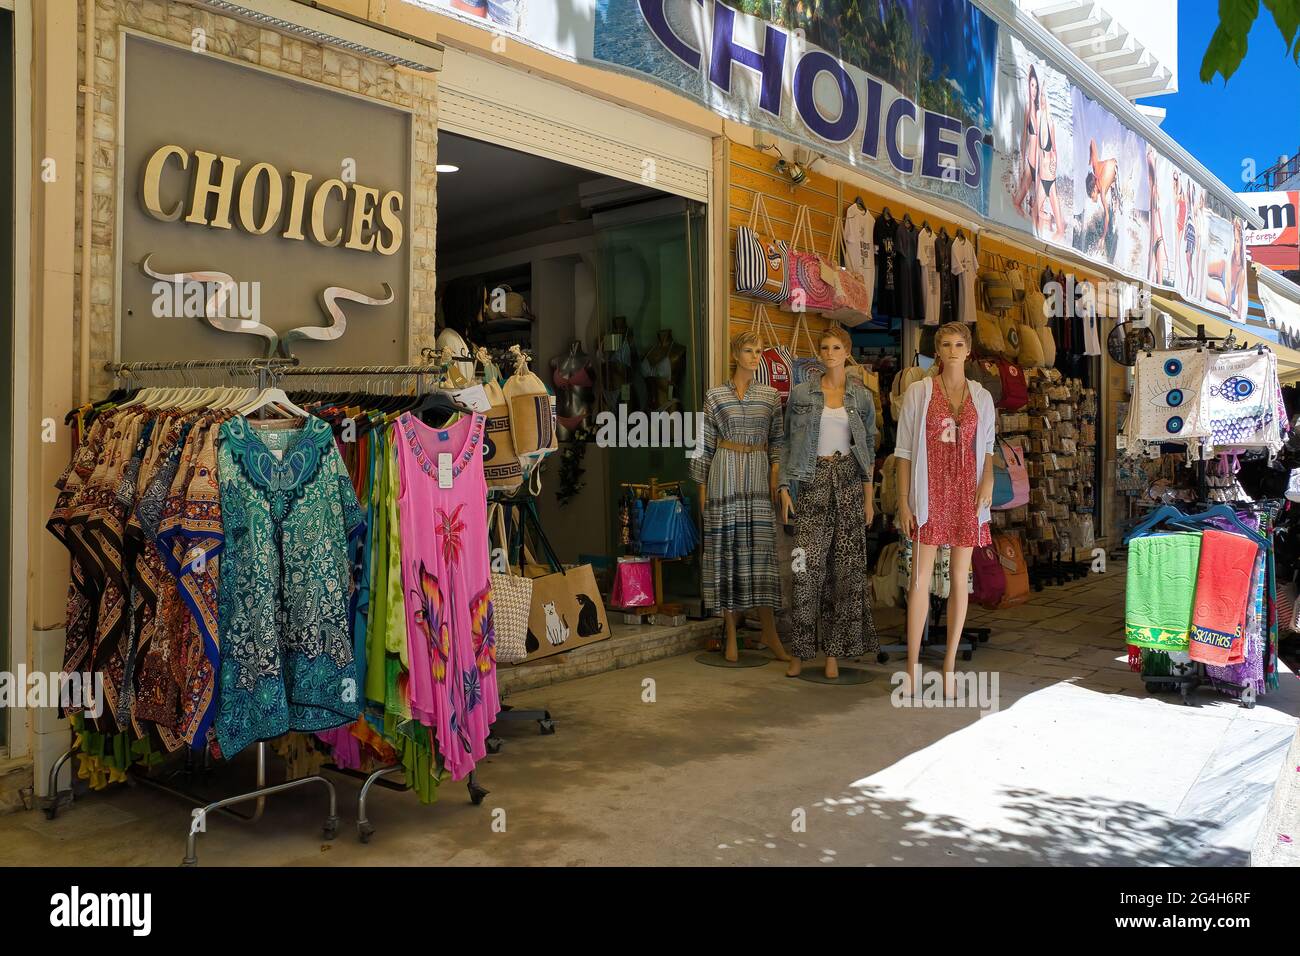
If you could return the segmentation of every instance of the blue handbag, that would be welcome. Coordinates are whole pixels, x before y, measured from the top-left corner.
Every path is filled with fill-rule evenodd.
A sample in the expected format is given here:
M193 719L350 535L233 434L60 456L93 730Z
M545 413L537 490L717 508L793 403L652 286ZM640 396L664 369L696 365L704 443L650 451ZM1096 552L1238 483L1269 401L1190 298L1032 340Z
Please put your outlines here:
M682 557L692 552L698 544L698 533L681 499L677 497L652 500L647 505L641 531L641 554L650 556L670 559Z

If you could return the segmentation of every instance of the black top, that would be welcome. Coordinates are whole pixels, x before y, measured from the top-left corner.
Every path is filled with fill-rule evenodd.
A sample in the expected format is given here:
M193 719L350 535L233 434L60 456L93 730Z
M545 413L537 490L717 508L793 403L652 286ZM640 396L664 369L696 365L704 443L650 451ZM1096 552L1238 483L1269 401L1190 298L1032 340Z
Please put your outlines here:
M876 272L877 286L874 300L875 310L882 316L896 316L900 314L898 310L900 278L897 261L897 232L900 224L897 220L883 215L876 220L873 232L873 240L876 247Z

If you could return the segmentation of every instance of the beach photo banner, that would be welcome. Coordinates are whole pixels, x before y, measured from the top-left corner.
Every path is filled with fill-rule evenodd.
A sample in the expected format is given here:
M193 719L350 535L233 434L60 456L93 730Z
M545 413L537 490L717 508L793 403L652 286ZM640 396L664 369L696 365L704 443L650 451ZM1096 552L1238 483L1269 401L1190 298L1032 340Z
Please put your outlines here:
M1070 80L1063 69L966 0L569 0L404 0L482 25L499 37L521 41L573 60L651 80L722 115L926 196L954 201L987 219L1127 276L1174 291L1215 312L1244 315L1244 266L1243 221L1229 218L1229 231L1215 224L1212 254L1209 216L1227 213L1220 201ZM1226 278L1213 270L1226 261Z

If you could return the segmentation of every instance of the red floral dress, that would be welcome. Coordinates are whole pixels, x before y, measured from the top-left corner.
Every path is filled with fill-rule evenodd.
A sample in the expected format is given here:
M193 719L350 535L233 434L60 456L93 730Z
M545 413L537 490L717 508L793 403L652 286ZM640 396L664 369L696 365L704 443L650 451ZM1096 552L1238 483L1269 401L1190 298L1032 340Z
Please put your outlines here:
M955 423L950 404L937 380L927 411L926 428L928 483L928 512L926 524L918 530L919 543L939 546L976 547L991 544L991 535L987 523L979 522L976 504L976 462L975 446L978 416L968 389L959 420Z

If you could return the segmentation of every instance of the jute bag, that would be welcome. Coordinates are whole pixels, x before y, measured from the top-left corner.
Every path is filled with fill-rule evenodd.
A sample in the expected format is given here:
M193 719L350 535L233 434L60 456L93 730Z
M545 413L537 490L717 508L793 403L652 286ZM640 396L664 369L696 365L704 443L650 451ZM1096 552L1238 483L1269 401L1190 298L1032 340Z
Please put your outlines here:
M507 382L503 391L509 410L511 436L523 477L528 478L536 471L543 460L558 447L552 398L539 377L529 370L527 357L514 345L517 363L515 373Z
M489 541L493 567L497 567L496 546L506 555L504 572L492 571L491 576L493 614L496 636L496 659L498 664L523 662L528 656L526 643L533 590L533 580L520 574L515 574L509 564L509 545L504 518L504 507L499 503L489 503ZM494 527L499 541L493 542L491 536Z
M762 194L756 192L748 224L737 228L735 255L735 285L737 293L770 302L783 302L789 296L789 278L787 270L787 244L777 239L766 210Z
M499 372L487 357L486 350L480 348L478 357L484 362L484 390L491 407L485 416L484 443L483 450L485 479L489 488L494 488L512 492L522 484L522 471L511 434L509 405L499 383Z
M534 660L610 638L611 634L602 597L597 586L592 566L588 564L567 568L560 563L542 529L536 510L535 499L530 499L524 506L524 520L530 524L546 558L549 572L532 579L532 597L526 638L527 660Z
M1014 292L1004 264L1000 261L995 260L998 266L981 269L978 274L978 278L981 291L990 308L995 311L1003 311L1011 308L1014 303Z

